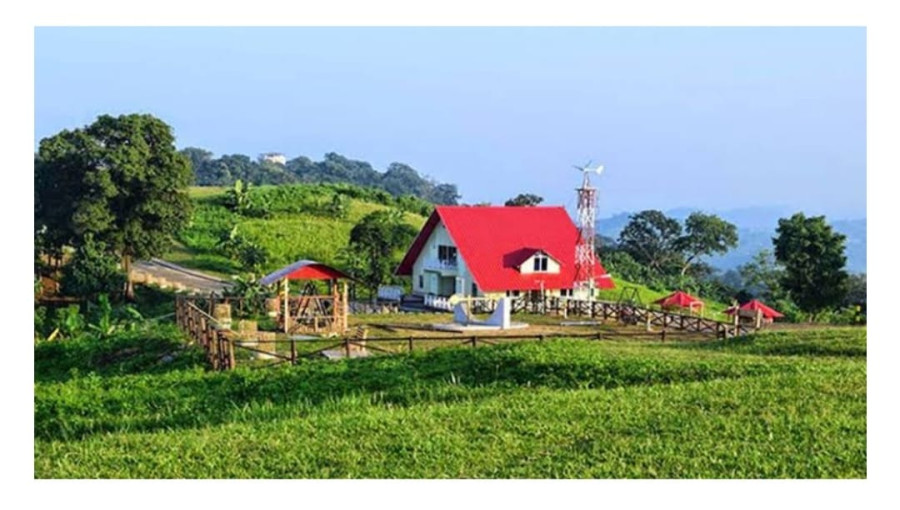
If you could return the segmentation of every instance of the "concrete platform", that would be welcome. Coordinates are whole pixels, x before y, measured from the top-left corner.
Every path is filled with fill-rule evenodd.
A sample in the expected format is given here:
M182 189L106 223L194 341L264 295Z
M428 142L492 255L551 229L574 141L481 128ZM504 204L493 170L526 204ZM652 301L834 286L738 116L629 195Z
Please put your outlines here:
M499 331L504 329L497 325L445 323L443 324L433 324L432 328L436 330L462 333L480 331ZM529 326L527 323L520 323L514 322L507 328L504 330L515 329L523 329Z

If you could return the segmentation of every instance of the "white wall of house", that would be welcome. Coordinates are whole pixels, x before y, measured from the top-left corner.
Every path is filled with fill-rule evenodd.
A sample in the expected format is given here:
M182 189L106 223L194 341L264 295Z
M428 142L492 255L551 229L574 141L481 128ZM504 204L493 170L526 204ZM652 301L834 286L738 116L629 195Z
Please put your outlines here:
M457 247L457 265L455 269L446 268L439 270L434 269L439 259L439 246L456 246L443 223L439 222L430 235L412 268L412 293L417 295L436 294L446 294L446 290L449 286L451 278L458 294L469 296L472 295L472 289L473 279ZM445 292L441 292L442 287Z

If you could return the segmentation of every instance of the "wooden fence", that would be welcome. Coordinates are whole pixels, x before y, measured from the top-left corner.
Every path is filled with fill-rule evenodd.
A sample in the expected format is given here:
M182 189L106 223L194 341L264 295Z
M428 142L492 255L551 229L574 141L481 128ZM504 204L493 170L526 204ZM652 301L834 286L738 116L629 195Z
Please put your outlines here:
M184 296L178 295L176 299L176 322L179 327L188 334L190 338L204 349L207 360L213 370L230 370L236 366L234 351L234 343L230 337L230 330L219 324L217 320L198 306L194 301Z
M241 339L209 313L217 302L212 295L209 299L193 297L176 296L176 322L205 352L212 370L230 370L236 367L235 350L243 350L261 355L276 361L267 365L286 363L296 364L299 359L327 356L334 357L354 357L364 355L391 354L414 351L417 345L456 344L474 347L506 341L542 341L552 338L572 338L590 340L620 339L661 341L674 340L695 340L697 335L714 335L718 338L747 334L753 329L740 323L731 324L703 318L629 305L598 301L562 301L564 308L539 308L548 304L552 307L557 304L521 301L523 309L518 310L534 313L559 313L565 316L586 316L603 320L614 319L627 324L646 325L645 329L637 331L598 331L590 333L575 333L563 331L551 333L519 335L513 334L460 336L403 336L368 338L360 337L359 333L341 338L307 340L293 339ZM301 353L299 348L314 345L314 350ZM660 330L652 331L650 326L659 326Z

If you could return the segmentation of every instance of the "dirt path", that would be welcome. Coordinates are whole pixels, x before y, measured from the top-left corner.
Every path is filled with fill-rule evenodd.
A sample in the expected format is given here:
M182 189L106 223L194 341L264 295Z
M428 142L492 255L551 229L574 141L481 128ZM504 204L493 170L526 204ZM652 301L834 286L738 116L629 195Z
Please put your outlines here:
M133 269L133 275L135 283L156 284L163 288L174 288L178 290L184 290L206 294L212 292L221 294L224 290L230 287L232 283L198 271L185 268L169 262L154 258L148 261L140 261L135 263Z

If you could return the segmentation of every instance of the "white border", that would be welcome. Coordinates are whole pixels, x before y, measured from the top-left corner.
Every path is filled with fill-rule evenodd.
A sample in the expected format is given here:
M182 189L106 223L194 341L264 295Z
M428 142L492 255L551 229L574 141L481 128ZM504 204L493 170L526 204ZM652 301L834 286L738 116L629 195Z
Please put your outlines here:
M701 481L516 481L470 482L464 481L372 482L362 481L220 482L101 482L33 481L33 393L24 391L34 381L30 347L24 341L31 327L25 320L31 313L23 299L7 305L7 362L2 372L7 410L3 438L3 479L8 490L5 501L41 508L53 504L64 508L149 507L199 505L223 508L279 506L378 507L532 507L557 508L575 504L612 507L703 508L719 507L882 508L898 501L892 483L897 477L896 391L897 335L887 328L893 311L887 309L899 286L885 259L892 255L894 220L898 217L891 176L898 169L896 120L898 116L896 50L900 45L890 3L859 1L764 1L732 3L718 1L516 2L461 1L437 4L422 1L240 2L193 3L166 0L135 3L111 1L46 1L29 3L30 12L10 13L3 26L4 59L3 140L8 141L6 177L11 180L3 206L9 249L3 256L6 268L28 264L25 247L31 241L23 217L27 199L11 190L27 187L33 139L33 26L38 25L269 25L781 25L866 25L868 33L868 171L870 308L869 375L869 456L868 481ZM5 299L27 284L25 271L12 270Z

